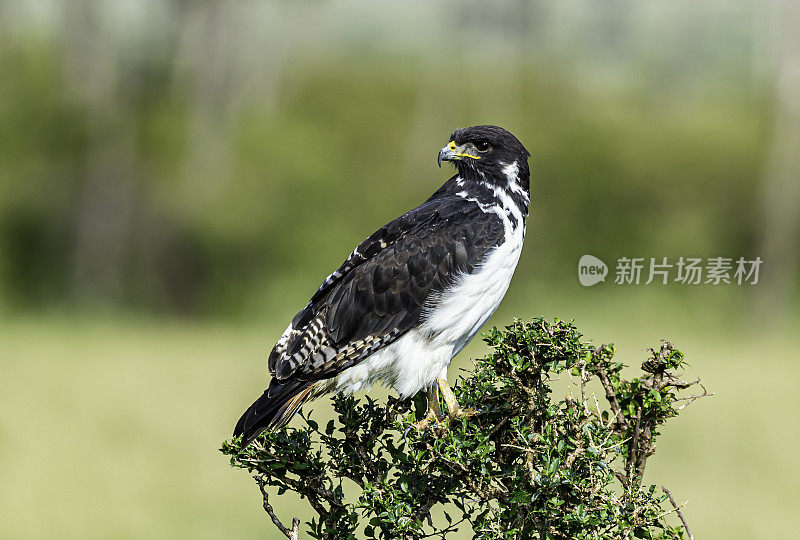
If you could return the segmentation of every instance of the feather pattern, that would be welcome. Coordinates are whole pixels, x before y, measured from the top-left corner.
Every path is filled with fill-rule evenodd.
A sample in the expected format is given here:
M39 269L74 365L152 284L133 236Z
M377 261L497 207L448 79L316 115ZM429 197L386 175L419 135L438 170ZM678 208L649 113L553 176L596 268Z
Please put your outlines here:
M482 261L487 251L501 243L505 233L502 220L472 204L464 204L463 198L440 195L388 224L361 244L356 251L372 255L349 268L353 261L352 254L337 272L340 276L325 281L309 303L294 319L292 324L270 354L270 372L280 381L294 376L304 380L318 380L332 377L360 360L380 346L385 346L420 322L423 308L430 298L454 283L458 275L472 272Z

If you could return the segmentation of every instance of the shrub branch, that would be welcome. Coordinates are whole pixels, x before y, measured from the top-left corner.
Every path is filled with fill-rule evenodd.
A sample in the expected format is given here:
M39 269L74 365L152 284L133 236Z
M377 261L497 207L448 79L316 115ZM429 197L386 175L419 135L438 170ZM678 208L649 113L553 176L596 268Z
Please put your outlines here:
M526 322L516 321L502 332L494 328L484 339L492 349L486 357L476 360L453 390L462 406L476 413L421 432L409 428L413 420L410 403L390 398L384 406L369 398L333 397L335 418L323 426L305 415L295 426L262 435L252 446L242 449L237 439L222 444L233 466L251 471L261 491L264 509L274 524L287 538L299 538L300 519L293 517L291 529L279 520L269 502L268 491L292 491L308 501L311 515L305 534L314 539L386 538L391 539L446 538L459 529L470 529L477 540L629 538L664 539L693 538L681 509L665 487L662 494L643 482L647 460L654 454L661 425L699 398L710 395L698 380L686 382L678 376L685 367L684 354L667 342L650 351L638 377L624 378L622 364L613 360L614 345L593 346L585 341L572 323L536 319ZM549 382L569 372L574 390L561 399L554 398ZM592 407L587 386L595 380L603 387L605 405L592 393ZM359 494L345 498L344 479L358 487Z

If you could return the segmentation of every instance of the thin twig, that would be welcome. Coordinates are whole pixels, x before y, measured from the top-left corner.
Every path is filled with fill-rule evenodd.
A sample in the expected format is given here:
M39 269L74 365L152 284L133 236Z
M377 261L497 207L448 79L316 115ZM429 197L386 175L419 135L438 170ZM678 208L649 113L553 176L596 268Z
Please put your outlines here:
M500 429L505 426L505 424L513 417L510 415L505 417L489 431L488 435L488 439L489 438Z
M254 475L253 477L257 483L262 494L263 503L263 507L275 525L285 536L291 540L299 540L299 531L300 521L296 516L292 520L292 528L290 529L285 526L276 515L272 506L269 502L266 486L266 481L259 475Z
M640 405L637 409L636 421L634 425L634 431L625 467L626 477L629 483L634 482L636 475L636 466L640 452L639 442L641 423L641 408Z
M598 367L596 372L606 393L606 396L619 423L623 428L627 428L627 423L622 413L621 408L617 400L616 394L614 391L609 378L604 368L602 367Z
M678 410L681 410L692 403L696 400L701 398L716 395L713 393L708 391L703 384L698 382L699 385L703 390L702 394L699 394L688 396L676 398L674 400L675 402L682 401L687 401L687 403L681 406Z
M681 511L679 506L676 503L670 491L666 487L662 486L662 490L666 493L670 501L678 515L689 537L689 540L694 540L694 537L690 530L686 520Z

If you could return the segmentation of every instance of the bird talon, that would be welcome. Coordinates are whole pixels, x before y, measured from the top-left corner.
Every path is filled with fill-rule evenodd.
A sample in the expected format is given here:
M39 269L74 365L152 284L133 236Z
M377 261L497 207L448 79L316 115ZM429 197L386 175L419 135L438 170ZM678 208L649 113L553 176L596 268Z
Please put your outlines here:
M468 418L477 415L478 411L474 409L470 408L460 408L460 407L454 411L450 411L449 417L452 420L463 418Z
M426 426L423 429L421 438L424 439L428 436L429 433L433 432L438 434L442 434L446 430L447 426L439 421L434 422L430 423Z
M426 434L430 429L435 428L441 427L440 422L441 418L433 414L430 414L422 420L415 423L411 424L408 429L413 428Z
M438 418L434 419L429 416L418 422L410 424L404 431L403 436L404 441L407 441L408 435L411 431L413 429L418 432L422 432L421 437L423 440L432 429L438 431L443 429L442 424L440 423Z

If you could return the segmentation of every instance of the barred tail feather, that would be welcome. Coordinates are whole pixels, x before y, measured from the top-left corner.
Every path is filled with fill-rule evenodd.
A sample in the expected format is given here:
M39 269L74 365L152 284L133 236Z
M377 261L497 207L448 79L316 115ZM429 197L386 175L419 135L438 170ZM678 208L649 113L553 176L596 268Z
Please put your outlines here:
M305 402L318 396L318 383L305 381L289 381L282 383L274 379L269 387L245 412L238 421L233 433L234 436L242 436L242 448L246 447L261 433L265 430L275 431L286 425Z

